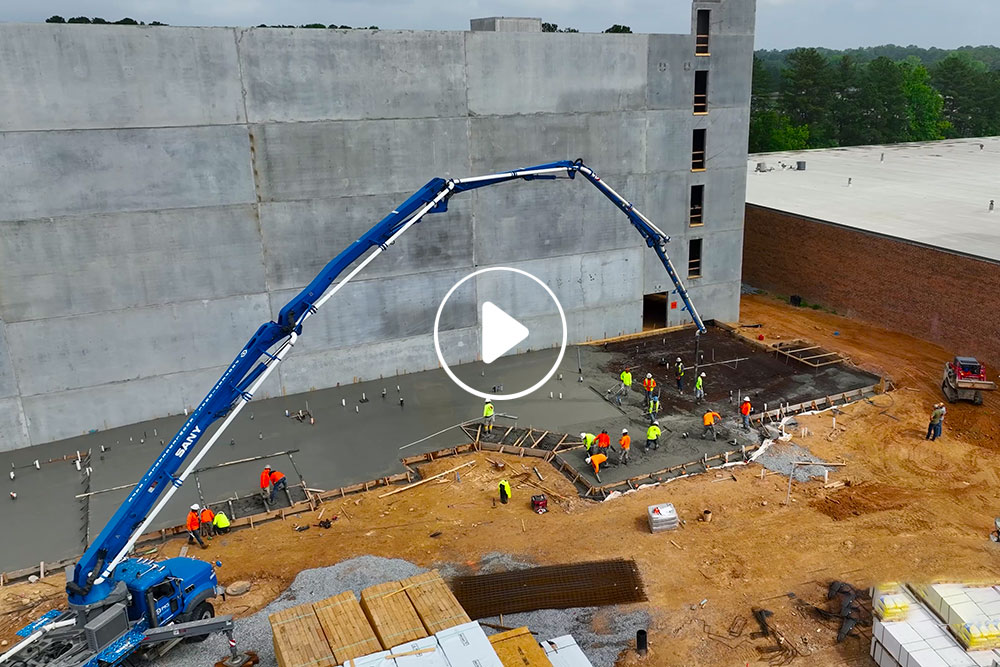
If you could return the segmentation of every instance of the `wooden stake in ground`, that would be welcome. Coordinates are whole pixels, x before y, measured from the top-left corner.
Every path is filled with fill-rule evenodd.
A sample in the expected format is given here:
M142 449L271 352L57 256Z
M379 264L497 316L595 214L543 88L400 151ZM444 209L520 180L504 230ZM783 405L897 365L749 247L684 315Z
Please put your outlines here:
M457 466L446 471L433 476L408 485L404 487L379 495L379 498L383 498L389 496L420 486L428 482L439 478L466 467L475 465L476 461L471 461L464 464Z

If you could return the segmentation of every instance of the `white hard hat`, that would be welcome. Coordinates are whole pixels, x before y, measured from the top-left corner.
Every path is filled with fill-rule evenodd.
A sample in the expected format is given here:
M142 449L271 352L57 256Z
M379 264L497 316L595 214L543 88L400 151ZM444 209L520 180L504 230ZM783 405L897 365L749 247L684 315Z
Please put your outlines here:
M487 398L483 401L486 403L492 402L491 401L491 399L489 398Z
M749 402L750 400L750 398L748 397L744 397L744 402Z
M679 357L677 357L676 361L680 362L683 360Z
M194 504L191 506L191 510L196 511L199 509L199 505L198 504Z
M586 437L586 433L582 432L580 434L581 439L585 438Z
M700 375L700 377L706 377L706 373L704 372L703 371Z
M586 463L589 464L591 463L591 457L587 456L585 460Z
M658 425L658 420L654 420L653 425Z
M625 428L623 428L622 431L623 434L627 434L628 432L629 431Z
M651 373L647 373L646 376L646 378L650 378L652 377Z

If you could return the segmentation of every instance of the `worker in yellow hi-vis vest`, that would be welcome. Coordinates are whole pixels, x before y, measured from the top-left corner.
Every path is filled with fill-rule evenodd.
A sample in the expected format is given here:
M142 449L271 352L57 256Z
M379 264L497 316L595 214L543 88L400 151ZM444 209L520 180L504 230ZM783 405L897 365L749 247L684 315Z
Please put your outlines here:
M507 504L511 496L511 488L508 480L505 479L500 481L499 486L499 494L500 500L502 504Z
M492 433L495 418L495 410L491 400L488 397L485 401L483 412L484 424L484 433Z

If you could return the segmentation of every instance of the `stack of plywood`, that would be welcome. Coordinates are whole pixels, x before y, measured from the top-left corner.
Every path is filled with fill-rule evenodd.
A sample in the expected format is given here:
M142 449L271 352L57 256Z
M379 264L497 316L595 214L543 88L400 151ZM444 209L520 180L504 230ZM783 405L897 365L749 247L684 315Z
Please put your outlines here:
M431 635L446 629L471 622L471 620L444 581L437 570L434 570L400 581L399 585L403 588L416 611L427 633Z
M489 641L504 667L553 667L552 663L527 627L523 627L490 636Z
M389 649L405 643L426 637L427 633L421 620L400 582L389 582L364 589L361 593L361 605L383 649Z
M353 592L346 591L340 595L315 603L313 609L325 635L329 645L339 663L347 663L351 658L356 658L377 652L382 648Z
M283 610L270 615L276 659L280 667L336 667L338 663L311 604L305 604Z

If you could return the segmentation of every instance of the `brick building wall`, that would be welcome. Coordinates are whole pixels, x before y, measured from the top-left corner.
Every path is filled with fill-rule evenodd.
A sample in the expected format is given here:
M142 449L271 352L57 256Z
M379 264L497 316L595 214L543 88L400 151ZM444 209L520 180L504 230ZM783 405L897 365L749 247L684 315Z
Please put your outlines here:
M816 303L850 317L914 335L919 338L938 343L957 354L977 356L997 371L1000 361L1000 264L747 204L746 209L742 281L753 286L784 295L797 294L810 303Z

